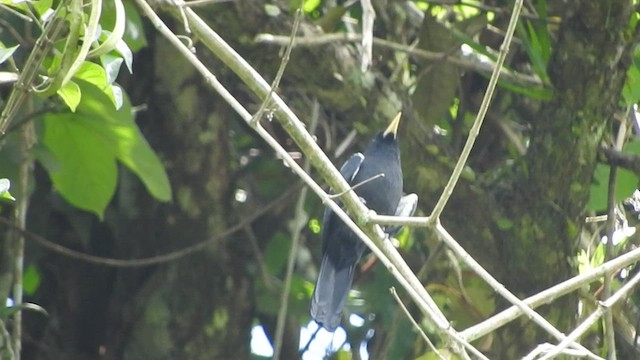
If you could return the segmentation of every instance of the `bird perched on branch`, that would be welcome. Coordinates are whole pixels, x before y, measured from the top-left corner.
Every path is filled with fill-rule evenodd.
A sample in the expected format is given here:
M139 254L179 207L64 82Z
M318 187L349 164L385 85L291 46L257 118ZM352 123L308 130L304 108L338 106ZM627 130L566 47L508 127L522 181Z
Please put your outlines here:
M354 190L364 204L378 214L386 215L411 216L415 211L417 204L417 196L413 194L402 197L403 182L397 134L401 114L399 113L385 130L377 134L371 141L363 153L355 153L340 169L341 174ZM329 331L334 331L340 323L341 316L352 282L357 263L368 249L353 231L349 229L339 217L327 207L324 213L322 230L323 252L322 261L311 304L311 317ZM401 226L389 226L384 229L387 234L394 235L400 231Z

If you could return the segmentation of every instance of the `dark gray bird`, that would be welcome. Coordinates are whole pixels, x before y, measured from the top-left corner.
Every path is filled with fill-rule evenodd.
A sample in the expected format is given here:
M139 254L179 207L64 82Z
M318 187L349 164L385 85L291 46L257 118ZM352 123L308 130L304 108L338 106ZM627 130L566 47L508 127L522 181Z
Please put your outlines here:
M366 206L378 214L404 216L411 216L415 211L417 204L417 196L413 194L402 197L403 181L397 135L397 131L401 114L398 114L384 132L378 133L371 141L363 153L355 153L340 169L342 175L350 185L356 186L354 190ZM313 319L329 331L333 331L339 326L341 316L352 282L357 263L368 249L364 243L327 207L324 213L322 230L323 252L320 270L312 298L310 313ZM400 231L401 226L391 226L384 229L387 234L394 235ZM375 178L380 174L385 176Z

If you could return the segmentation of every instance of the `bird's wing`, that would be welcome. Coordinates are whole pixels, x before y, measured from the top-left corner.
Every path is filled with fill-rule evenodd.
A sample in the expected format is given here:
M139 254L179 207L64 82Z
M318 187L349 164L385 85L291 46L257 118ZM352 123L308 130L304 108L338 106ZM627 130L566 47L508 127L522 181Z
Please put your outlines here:
M404 217L412 216L415 212L417 207L418 197L416 194L412 193L402 197L399 202L398 206L394 215Z
M364 159L364 155L358 152L354 154L344 163L340 169L340 173L350 184L356 176Z
M364 159L364 155L360 152L354 154L344 163L340 169L340 172L343 177L350 184L356 176ZM333 222L338 221L333 212L329 207L326 207L323 216L323 230L322 234L323 244L323 253L326 249L328 232L324 229L331 227Z
M415 212L417 207L418 197L416 194L412 193L402 197L399 202L394 215L402 217L407 217L412 216ZM390 226L386 227L385 232L392 236L395 235L401 231L402 226Z

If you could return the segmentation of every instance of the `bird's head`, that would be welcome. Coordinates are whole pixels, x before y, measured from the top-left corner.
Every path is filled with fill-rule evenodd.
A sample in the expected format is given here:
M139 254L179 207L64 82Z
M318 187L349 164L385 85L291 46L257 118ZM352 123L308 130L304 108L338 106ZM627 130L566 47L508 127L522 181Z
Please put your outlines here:
M383 139L389 139L396 140L397 136L397 132L401 116L401 113L398 113L385 130L385 131L381 133Z
M370 155L373 153L377 153L384 154L382 153L392 154L397 157L399 156L399 151L398 147L397 134L399 124L402 113L398 113L385 130L379 133L374 137L365 151L365 155Z

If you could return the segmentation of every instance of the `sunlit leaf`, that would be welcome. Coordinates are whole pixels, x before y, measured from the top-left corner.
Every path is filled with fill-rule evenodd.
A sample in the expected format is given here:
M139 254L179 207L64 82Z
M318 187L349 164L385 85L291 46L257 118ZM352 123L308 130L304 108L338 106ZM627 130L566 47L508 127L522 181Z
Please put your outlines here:
M58 163L58 169L49 171L54 186L67 201L78 208L92 212L102 218L103 212L115 191L117 175L116 159L110 144L94 129L100 126L100 120L71 113L63 114L48 114L44 117L45 133L43 142L55 156Z
M15 201L15 198L9 193L10 185L10 180L5 178L1 178L3 179L0 179L0 199Z
M43 162L49 171L52 180L55 187L67 201L77 207L94 213L101 217L106 206L114 194L117 176L116 160L120 161L140 178L150 193L159 200L165 201L171 199L171 193L168 178L160 161L144 139L133 121L130 104L126 102L119 111L114 108L105 93L92 84L79 80L78 84L83 95L75 113L47 114L44 118L44 143L55 158L55 163Z
M78 105L79 105L81 98L81 92L79 87L74 81L69 81L69 82L62 87L63 88L58 89L57 93L63 100L72 112L75 112Z

